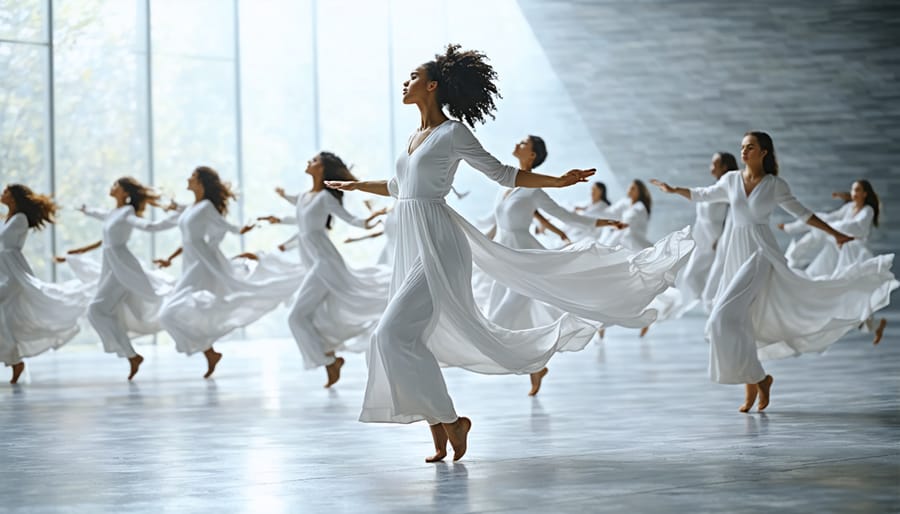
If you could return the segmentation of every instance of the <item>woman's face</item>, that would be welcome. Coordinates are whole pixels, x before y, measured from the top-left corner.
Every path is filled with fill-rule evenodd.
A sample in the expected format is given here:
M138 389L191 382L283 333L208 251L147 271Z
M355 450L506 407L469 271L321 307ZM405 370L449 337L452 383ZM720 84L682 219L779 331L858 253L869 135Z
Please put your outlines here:
M631 183L627 191L627 195L629 199L633 202L639 201L640 193L638 187L635 183Z
M519 159L533 159L535 155L531 138L527 137L522 140L515 145L513 152L513 156Z
M755 136L751 135L748 135L743 138L741 146L741 157L743 162L749 166L761 167L763 159L767 153L767 152L760 147Z
M202 196L204 192L203 186L198 176L198 174L196 171L192 173L187 182L187 189L193 192L198 195Z
M436 82L429 80L424 66L419 66L410 73L410 78L403 83L402 96L402 100L404 104L415 104L424 101L427 96L433 93L437 86Z
M726 171L720 154L716 153L712 157L710 165L710 173L718 180Z
M322 162L320 154L315 154L307 163L307 167L305 172L310 175L314 178L319 179L324 176L324 163Z
M854 182L851 189L851 197L852 201L859 205L864 204L867 197L867 193L863 187L859 182Z
M591 188L591 202L596 203L602 200L603 196L603 190L600 185L594 184Z
M0 203L2 203L8 207L11 211L14 207L15 203L12 195L8 187L3 189L2 195L0 195Z
M118 200L127 197L127 194L118 182L114 182L109 191L109 196L114 198Z

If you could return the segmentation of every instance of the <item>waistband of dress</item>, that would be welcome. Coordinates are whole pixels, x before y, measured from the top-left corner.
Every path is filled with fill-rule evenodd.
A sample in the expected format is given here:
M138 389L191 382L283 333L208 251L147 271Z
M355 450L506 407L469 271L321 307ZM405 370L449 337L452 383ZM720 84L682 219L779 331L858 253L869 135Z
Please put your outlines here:
M399 197L395 200L398 202L408 202L425 203L446 204L446 200L443 198L401 198Z

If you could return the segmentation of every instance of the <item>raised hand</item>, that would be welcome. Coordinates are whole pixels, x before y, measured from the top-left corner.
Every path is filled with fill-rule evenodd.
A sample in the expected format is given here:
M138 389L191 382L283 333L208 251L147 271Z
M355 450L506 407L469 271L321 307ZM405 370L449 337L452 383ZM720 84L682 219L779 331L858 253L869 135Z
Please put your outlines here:
M567 187L580 182L586 182L588 178L596 173L596 169L573 169L558 178L558 187Z
M160 268L166 268L170 266L171 266L171 260L167 259L156 259L152 262L155 264Z
M275 216L264 216L255 218L259 221L267 221L272 224L279 224L281 223L281 219Z
M834 237L839 248L843 246L844 244L854 240L855 238L842 233L837 233Z
M841 191L837 191L832 193L832 198L841 200L845 202L848 202L852 200L852 196L849 192Z
M257 255L255 253L251 252L244 252L233 257L233 259L243 258L258 261L259 259Z
M676 189L668 184L657 179L650 179L650 183L660 188L663 192L668 193L675 193Z
M276 187L275 189L275 193L280 196L284 198L286 195L285 189L281 187Z
M250 224L246 225L240 229L239 234L243 235L253 229L256 225L254 224Z
M358 185L357 181L325 181L324 183L326 187L339 190L346 191L352 191L358 189Z

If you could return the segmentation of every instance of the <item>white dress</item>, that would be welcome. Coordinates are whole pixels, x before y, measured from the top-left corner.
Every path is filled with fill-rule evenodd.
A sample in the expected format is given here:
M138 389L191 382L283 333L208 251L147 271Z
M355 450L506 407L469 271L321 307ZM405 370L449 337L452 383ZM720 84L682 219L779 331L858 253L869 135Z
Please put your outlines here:
M580 241L588 239L593 240L598 240L604 234L614 229L608 226L598 227L594 225L588 227L576 222L575 224L566 224L565 232L569 239L574 242ZM602 200L593 203L580 213L583 216L598 219L618 219L612 215L609 204Z
M682 307L684 311L689 310L701 299L703 291L708 281L715 257L716 251L714 246L721 237L724 231L728 210L727 203L696 203L695 221L692 227L692 233L695 243L695 249L687 263L676 280L676 287L680 292L685 303Z
M290 329L300 350L307 369L330 364L336 358L325 354L340 350L365 351L369 337L386 306L392 272L386 267L374 267L355 270L347 267L340 253L328 237L326 221L329 216L335 216L354 226L365 228L365 220L349 213L328 190L315 192L307 192L296 199L296 216L283 218L282 223L297 223L298 233L289 241L298 243L301 262L306 271L288 319Z
M804 270L808 276L815 278L837 277L851 266L872 256L865 246L872 229L874 217L874 209L866 204L856 213L854 202L848 202L839 209L825 215L823 219L836 229L856 239L839 248L833 239L827 236L823 237L816 233L823 233L817 230L809 230L808 224L805 229L810 231L796 242L792 241L785 255L790 255L793 248L797 253L797 248L816 245L816 253ZM795 223L785 224L785 231L792 234L804 233L804 228ZM810 239L816 242L811 244Z
M596 219L573 213L559 206L545 191L535 188L517 188L500 192L494 211L495 222L497 229L494 241L512 249L535 249L544 250L543 246L530 232L531 223L535 211L540 210L572 226L577 226L586 231L595 226ZM486 312L489 320L502 327L515 330L526 329L549 324L562 316L563 312L546 304L520 294L491 279L489 286L489 291Z
M218 249L220 242L228 232L238 234L241 228L227 222L210 201L204 199L186 208L179 217L178 224L181 231L183 252L182 273L172 293L164 300L160 313L160 324L174 339L178 351L188 354L207 350L219 339L234 330L252 323L289 298L296 288L296 279L292 277L280 277L267 280L252 281Z
M441 363L483 373L528 373L540 370L554 353L565 347L588 344L595 327L567 314L553 324L515 332L489 322L475 305L471 283L473 262L500 283L520 293L593 321L641 327L655 314L644 309L654 296L670 285L675 271L686 259L693 244L686 229L671 235L654 248L638 254L596 246L565 251L512 250L490 240L446 204L444 197L448 194L461 159L503 186L514 187L518 169L503 165L487 153L464 125L450 119L434 129L411 154L403 153L398 161L396 175L387 186L394 198L398 229L390 301L372 337L367 388L360 420L366 422L453 422L457 417L439 367Z
M698 202L726 202L730 204L729 223L717 247L716 263L721 263L721 276L705 334L710 342L710 377L714 382L735 384L760 382L766 375L759 359L784 357L823 351L847 332L862 323L876 311L888 305L890 292L898 286L891 271L893 254L881 256L861 262L854 271L837 280L813 281L789 269L770 227L771 215L777 205L799 219L808 220L812 213L795 199L785 181L776 175L766 175L748 196L745 192L741 171L728 172L713 186L691 189L691 200Z
M24 213L16 213L0 227L0 360L7 365L18 364L23 358L35 356L47 350L58 348L73 338L79 331L78 320L84 313L90 300L90 290L74 280L64 284L50 284L37 279L22 252L29 230L27 218Z
M647 237L649 221L649 214L642 202L633 202L628 198L624 198L615 203L608 209L609 217L613 219L617 219L629 225L627 228L619 230L612 227L602 233L599 242L604 245L613 247L619 245L635 252L654 245Z
M377 264L391 267L393 265L397 228L396 216L392 207L386 214L383 219L383 230L384 246L378 257Z
M110 211L87 209L84 213L103 222L102 251L102 263L96 275L91 277L88 258L83 255L68 255L67 260L82 281L96 288L95 296L88 308L88 319L100 337L104 350L122 357L132 357L136 355L128 334L139 335L154 334L160 330L159 313L163 297L171 291L176 281L162 272L148 270L143 267L127 246L134 228L149 232L163 231L176 226L177 213L155 223L136 215L133 206L126 205Z
M800 270L805 269L820 253L831 237L823 231L812 229L802 219L784 224L784 232L791 235L801 235L800 237L792 239L784 253L789 267ZM825 213L815 213L820 219L833 226L844 219L848 214L852 217L853 202L848 202L836 210Z

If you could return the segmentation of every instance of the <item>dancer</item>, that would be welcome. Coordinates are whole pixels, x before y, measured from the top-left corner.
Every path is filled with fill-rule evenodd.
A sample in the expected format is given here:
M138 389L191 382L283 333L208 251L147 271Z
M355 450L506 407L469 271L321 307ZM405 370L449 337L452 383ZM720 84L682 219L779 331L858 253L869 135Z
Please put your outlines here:
M214 342L236 329L254 322L290 296L296 288L296 281L293 277L251 282L241 275L219 249L219 245L227 232L243 234L252 229L253 225L239 227L231 224L225 218L229 201L236 198L229 186L221 181L217 172L207 166L199 166L188 179L188 189L194 193L195 203L182 209L178 222L182 235L182 246L167 258L154 261L161 267L169 267L174 258L184 253L183 272L172 293L164 300L160 312L160 323L175 341L177 350L188 355L202 351L207 359L207 371L203 378L211 377L223 355L213 348Z
M3 190L0 201L8 210L5 222L0 229L0 361L12 368L11 384L16 384L25 368L24 358L33 357L45 351L58 348L73 338L79 331L78 320L85 312L90 296L84 287L76 287L74 282L67 284L50 284L37 279L22 252L29 229L38 230L55 221L54 217L58 207L49 197L35 193L29 187L19 184L10 184Z
M611 226L625 228L624 224L616 221L585 216L573 213L561 207L542 189L518 187L501 192L494 210L495 224L488 233L488 237L505 246L515 249L545 249L529 231L532 218L538 217L554 231L560 231L539 214L541 210L570 225L588 228ZM502 327L515 330L523 330L552 323L563 315L563 311L522 295L495 281L490 281L486 313L489 320ZM513 154L519 162L519 174L531 173L545 161L547 154L546 144L542 138L530 134L515 146ZM535 396L539 391L544 377L549 370L545 367L540 370L530 374L531 384L530 396Z
M472 262L507 287L593 321L642 327L654 314L643 310L650 300L669 285L665 278L683 263L692 246L687 230L672 234L650 252L636 255L595 246L577 251L512 250L490 241L444 202L461 159L500 184L509 187L564 187L585 181L595 170L572 170L560 177L526 173L500 163L483 149L466 125L484 121L494 111L495 73L482 53L450 45L443 54L414 70L403 86L403 103L418 106L422 123L397 162L396 177L388 181L326 182L329 187L395 196L398 233L390 300L372 338L366 394L360 421L406 423L428 421L437 453L426 461L435 462L445 458L448 438L457 461L466 453L471 420L457 415L438 364L461 367L481 373L528 373L540 370L557 350L584 348L594 334L594 326L568 314L553 324L524 331L509 331L488 322L476 307L471 288ZM445 105L451 115L463 121L452 120L442 111ZM630 291L628 297L612 291Z
M637 251L653 246L647 235L652 203L652 198L646 185L640 179L634 179L626 192L626 197L612 205L608 210L608 215L613 218L621 219L624 228L614 227L618 230L611 230L605 233L600 239L600 243L607 246L621 245L630 250Z
M297 241L302 264L307 271L297 294L288 319L290 329L300 350L307 370L324 366L327 374L326 388L333 386L339 380L344 358L335 355L340 350L364 351L365 347L358 344L354 347L351 340L368 334L384 311L389 291L390 273L386 268L370 268L355 270L348 268L339 252L329 238L327 232L332 226L334 216L356 227L370 228L369 223L379 214L373 213L366 219L353 216L342 205L344 192L325 188L324 180L356 180L343 161L332 152L320 152L307 163L306 173L312 177L312 189L297 197L286 195L282 189L277 190L281 196L296 205L296 216L280 218L273 216L259 217L272 223L296 223L298 232L280 248L286 249L293 242Z
M710 376L713 381L725 384L745 383L746 398L739 411L748 412L759 396L758 410L762 411L769 405L772 376L766 373L761 363L760 358L777 358L823 351L854 327L888 304L890 292L898 286L890 269L894 255L885 255L866 260L838 280L813 281L799 275L788 267L769 226L772 211L778 206L812 226L830 234L840 246L853 239L829 226L796 200L785 181L779 175L773 140L765 132L747 132L742 141L741 154L745 170L728 172L715 185L692 189L671 186L656 180L652 182L665 192L677 194L695 202L725 202L730 204L731 222L719 242L715 259L723 262L722 277L706 329L706 336L710 343Z
M122 177L115 181L108 194L116 200L116 208L110 211L88 208L82 205L81 211L87 215L103 221L103 233L102 240L94 244L68 251L69 257L82 254L102 246L102 266L96 282L97 292L88 309L88 319L100 337L104 350L128 359L130 367L128 380L132 380L137 373L144 358L136 352L129 337L129 333L140 335L154 334L160 330L159 311L163 298L172 288L174 281L144 269L127 245L134 228L148 232L155 232L169 229L177 225L177 215L172 215L154 223L142 217L147 205L159 207L159 195L132 177ZM56 262L66 262L66 257L58 257Z
M575 206L574 211L588 217L603 218L611 218L609 209L611 205L609 203L606 184L600 181L596 181L591 184L590 193L590 203L586 206ZM572 241L594 240L595 241L600 239L604 233L605 233L616 229L609 227L596 228L594 227L584 227L577 225L566 226L566 233ZM541 221L541 228L540 232L550 228Z
M873 226L878 227L880 208L878 196L869 180L860 179L853 183L846 203L838 210L828 214L826 220L839 230L855 238L854 240L840 247L828 240L823 240L818 254L803 272L809 277L819 279L838 278L851 271L862 262L873 257L872 252L865 246ZM876 323L873 317L869 317L864 325L868 330L874 333L873 344L880 344L887 322L886 318L882 318ZM790 233L799 233L803 231L795 223L779 224L778 227Z

